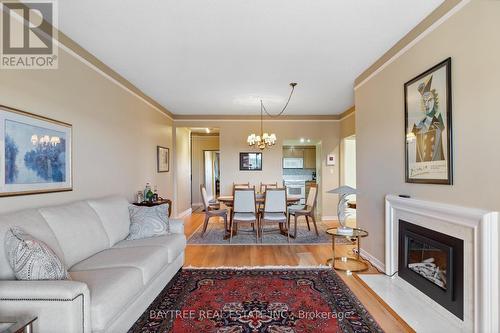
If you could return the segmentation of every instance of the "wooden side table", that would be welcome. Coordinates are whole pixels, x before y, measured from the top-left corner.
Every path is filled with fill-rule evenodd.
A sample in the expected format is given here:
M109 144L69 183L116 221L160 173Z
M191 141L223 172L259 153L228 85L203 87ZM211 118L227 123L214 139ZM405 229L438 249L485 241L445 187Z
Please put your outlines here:
M168 210L168 214L169 218L171 215L172 205L172 201L168 199L160 199L162 200L154 201L155 202L144 201L140 203L133 203L133 205L138 206L144 206L151 207L160 205L164 204L168 204L169 205Z
M329 265L334 269L344 271L356 272L363 271L367 270L369 267L367 263L360 258L360 239L368 236L368 232L364 230L356 228L353 229L353 233L350 235L341 234L337 232L337 228L330 228L332 229L327 229L326 233L332 237L332 258L327 260L327 265ZM335 238L342 238L355 239L356 244L357 248L357 253L355 257L343 256L336 256L335 249ZM337 262L339 261L343 263L344 267L340 267ZM347 266L349 263L356 266L349 268Z
M0 317L0 333L33 333L33 324L37 319L37 317L25 316L19 317Z

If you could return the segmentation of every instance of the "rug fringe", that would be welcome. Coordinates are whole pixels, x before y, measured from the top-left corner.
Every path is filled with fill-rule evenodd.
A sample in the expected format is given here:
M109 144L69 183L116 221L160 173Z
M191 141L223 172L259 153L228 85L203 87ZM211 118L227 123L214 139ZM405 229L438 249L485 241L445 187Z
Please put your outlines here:
M299 265L295 266L287 265L275 265L253 266L219 266L215 267L199 266L201 267L189 265L190 266L184 266L183 269L189 269L212 270L220 269L233 270L246 270L269 269L274 269L278 270L281 269L285 270L296 269L298 270L303 269L333 269L328 265L321 264L319 265Z

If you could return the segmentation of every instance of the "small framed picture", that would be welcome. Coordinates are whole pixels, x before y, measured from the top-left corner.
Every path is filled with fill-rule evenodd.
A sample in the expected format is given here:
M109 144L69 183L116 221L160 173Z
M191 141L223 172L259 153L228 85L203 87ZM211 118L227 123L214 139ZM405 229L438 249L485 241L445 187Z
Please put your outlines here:
M327 166L334 166L336 162L335 155L336 154L328 154L327 156L327 160L326 162Z
M72 125L48 118L0 105L0 155L0 196L9 196L68 191L72 191Z
M162 172L168 172L169 170L169 148L164 147L160 146L157 146L157 172L161 173Z
M259 153L246 153L242 152L241 154L240 152L240 170L243 171L261 171L262 169L262 153L258 152Z
M405 179L407 183L439 184L451 185L453 173L452 152L452 124L451 83L451 58L448 58L404 84L405 108Z

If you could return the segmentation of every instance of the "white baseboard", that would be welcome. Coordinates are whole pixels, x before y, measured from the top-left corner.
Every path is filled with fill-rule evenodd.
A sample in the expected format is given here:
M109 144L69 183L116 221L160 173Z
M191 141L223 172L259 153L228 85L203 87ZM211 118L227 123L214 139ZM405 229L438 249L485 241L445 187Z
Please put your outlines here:
M385 264L383 263L372 255L364 250L365 249L361 249L360 252L360 256L371 263L374 266L379 270L382 272L385 272Z
M321 219L323 221L327 221L338 220L338 218L335 214L335 216L322 216Z
M186 210L176 215L178 216L174 217L178 219L183 218L191 214L192 212L192 208L190 208Z

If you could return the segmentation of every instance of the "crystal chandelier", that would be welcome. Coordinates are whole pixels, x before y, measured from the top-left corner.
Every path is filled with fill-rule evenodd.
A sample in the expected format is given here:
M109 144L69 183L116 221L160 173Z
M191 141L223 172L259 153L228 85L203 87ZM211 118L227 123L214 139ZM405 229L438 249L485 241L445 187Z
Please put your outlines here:
M268 116L273 117L278 117L283 114L289 103L294 91L294 89L297 84L292 82L290 85L292 87L291 92L287 101L281 112L276 115L273 115L268 112L265 107L262 100L260 100L261 111L260 118L260 136L253 133L248 136L247 141L248 145L257 147L262 150L268 147L275 145L277 138L274 133L269 134L266 132L264 132L263 125L263 113L265 112Z

